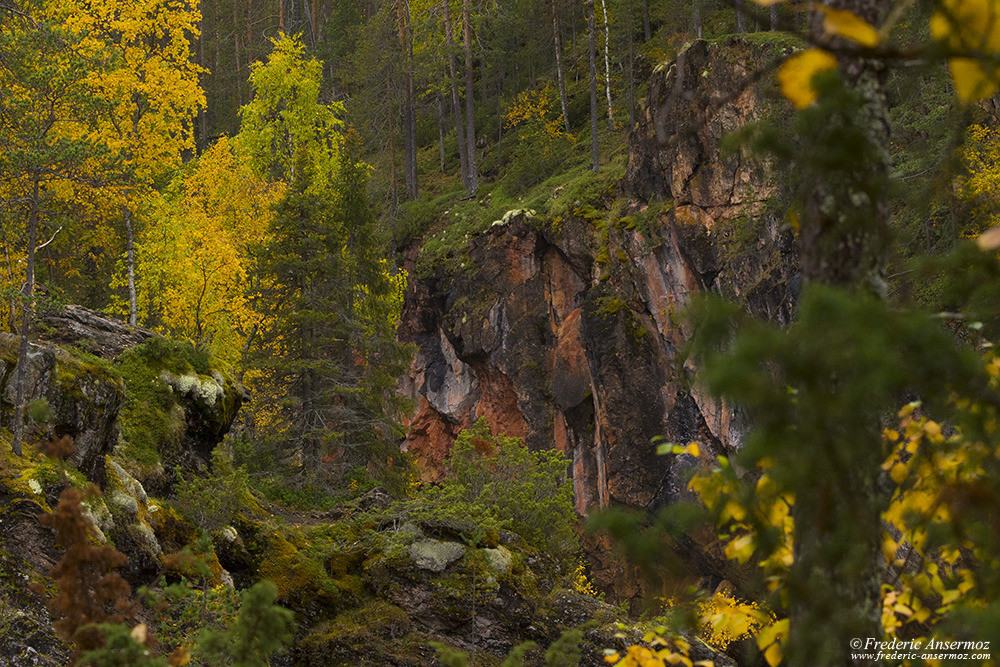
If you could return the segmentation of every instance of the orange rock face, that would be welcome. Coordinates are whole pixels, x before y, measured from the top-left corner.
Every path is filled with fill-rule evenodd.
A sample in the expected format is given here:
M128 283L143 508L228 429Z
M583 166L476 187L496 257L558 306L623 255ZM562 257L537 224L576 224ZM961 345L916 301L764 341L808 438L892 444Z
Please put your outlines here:
M599 227L583 216L566 215L558 221L537 220L530 212L511 212L468 242L466 270L410 279L399 338L416 345L418 353L403 389L417 404L404 447L417 456L426 479L437 479L453 438L476 419L484 416L493 430L523 438L530 449L556 448L567 455L579 513L614 504L653 509L686 495L684 472L699 462L658 455L651 439L658 436L677 443L700 442L703 462L740 446L740 432L731 407L716 401L691 381L698 369L682 355L692 331L685 317L688 303L696 293L721 293L741 301L756 315L787 322L791 306L784 285L795 268L778 214L764 214L763 203L775 190L764 168L718 150L721 137L757 116L758 92L751 86L731 104L710 114L713 104L752 68L760 47L745 42L725 45L747 57L716 57L714 45L697 42L678 66L653 76L645 116L632 137L629 166L619 193L633 197L627 216L646 215L643 226L611 220ZM751 220L758 239L734 241L734 222ZM656 219L644 212L647 200L671 199Z

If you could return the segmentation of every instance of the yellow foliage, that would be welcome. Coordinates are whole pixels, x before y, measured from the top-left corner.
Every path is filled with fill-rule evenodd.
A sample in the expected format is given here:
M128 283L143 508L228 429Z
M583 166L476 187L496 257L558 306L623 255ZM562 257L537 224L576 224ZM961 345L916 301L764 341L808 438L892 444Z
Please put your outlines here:
M98 131L106 145L134 169L137 180L142 183L179 163L181 151L193 148L192 119L206 101L197 79L204 69L191 61L190 38L198 36L201 16L198 2L179 3L169 0L54 0L56 18L68 29L86 36L81 47L98 54L113 55L117 66L111 70L92 74L89 83L95 94L108 103Z
M962 158L966 173L955 181L961 198L973 204L978 220L978 225L964 231L975 234L988 225L1000 225L1000 207L997 203L1000 199L1000 136L995 129L984 125L973 125L968 130L967 138L962 147Z
M260 287L252 252L254 247L265 240L272 205L283 192L282 184L269 184L255 177L223 137L201 157L194 167L177 178L167 194L151 200L148 213L149 223L137 244L140 318L177 337L186 338L211 349L214 354L231 363L239 360L247 339L259 324L259 316L253 308L253 300ZM115 284L124 283L124 276L118 275Z
M1000 52L1000 0L942 0L930 22L931 35L954 51L979 53L982 57L953 57L948 60L957 95L961 101L968 104L987 98L995 92L1000 82L1000 68L985 61Z
M512 104L503 111L504 127L509 128L518 128L518 135L522 141L541 139L546 150L551 150L557 141L567 138L559 118L552 113L552 102L554 94L550 86L546 85L542 90L523 90Z
M780 68L777 75L779 85L783 95L798 109L805 109L814 103L819 95L813 86L813 77L818 73L836 68L837 64L836 58L824 49L812 48L795 55L788 59Z
M597 598L599 594L591 582L588 578L583 564L579 564L574 571L573 580L573 590L577 593Z
M851 11L831 8L821 3L815 6L824 14L823 27L827 33L845 38L866 47L875 47L881 42L881 38L877 30L869 23Z

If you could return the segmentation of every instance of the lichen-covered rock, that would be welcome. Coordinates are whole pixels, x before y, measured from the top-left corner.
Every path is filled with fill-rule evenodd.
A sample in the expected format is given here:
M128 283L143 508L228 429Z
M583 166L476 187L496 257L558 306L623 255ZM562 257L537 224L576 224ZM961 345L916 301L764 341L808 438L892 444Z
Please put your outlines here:
M31 344L29 348L26 370L28 401L45 398L52 416L50 427L55 436L71 436L75 446L70 461L92 481L102 485L104 478L104 457L117 443L119 430L117 419L124 400L124 384L109 366L94 359L84 359L60 347ZM16 405L16 381L19 338L8 334L0 334L0 422L9 425Z
M53 532L39 524L38 516L45 508L43 499L11 483L8 469L0 472L0 665L35 666L67 665L71 649L58 635L52 625L46 602L48 595L52 590L52 582L48 574L60 555L60 549L56 546Z
M53 344L64 346L69 345L104 359L113 360L125 351L141 344L157 334L147 329L116 320L102 313L77 305L67 305L60 308L43 310L37 314L37 339Z
M410 545L409 552L410 557L418 568L424 569L433 572L442 572L451 564L461 558L466 553L466 547L454 542L443 542L436 540L423 539Z
M150 582L162 571L162 548L152 527L152 515L162 510L159 506L150 502L142 484L127 472L115 461L109 458L107 462L107 484L105 490L105 503L113 520L106 532L118 549L127 555L129 561L123 574L132 586Z
M126 382L126 396L121 416L122 436L117 452L123 466L156 496L168 496L174 482L174 467L204 471L210 460L212 451L230 429L242 404L245 391L229 372L219 366L205 353L189 345L152 337L139 346L121 354L115 363Z

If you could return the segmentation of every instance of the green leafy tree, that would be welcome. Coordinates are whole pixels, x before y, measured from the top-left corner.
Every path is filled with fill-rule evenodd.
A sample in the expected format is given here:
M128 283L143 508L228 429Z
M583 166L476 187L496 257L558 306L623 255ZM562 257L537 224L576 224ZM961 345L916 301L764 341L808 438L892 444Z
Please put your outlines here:
M432 487L424 493L428 499L441 505L446 511L484 523L486 528L500 527L518 533L529 542L561 555L567 555L578 545L573 528L576 517L573 505L573 489L568 474L568 462L561 452L554 450L530 451L520 439L492 433L482 417L458 435L447 463L450 476L438 487Z
M343 107L338 103L324 103L319 99L322 80L322 64L314 58L306 57L304 46L298 38L282 35L273 41L273 50L266 62L255 63L250 79L253 92L253 100L243 107L241 129L237 139L238 144L254 169L267 180L290 183L299 178L300 185L307 185L311 192L322 193L333 187L341 149L343 125L342 119ZM298 173L304 167L308 174Z

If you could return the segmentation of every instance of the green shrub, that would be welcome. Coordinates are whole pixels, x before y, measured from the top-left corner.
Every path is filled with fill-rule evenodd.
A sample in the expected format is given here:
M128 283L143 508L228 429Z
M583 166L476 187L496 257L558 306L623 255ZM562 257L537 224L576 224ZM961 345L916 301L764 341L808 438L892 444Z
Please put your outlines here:
M567 555L577 546L573 525L575 520L571 482L568 475L568 462L561 452L550 450L534 452L525 447L520 439L492 434L483 418L459 434L447 463L451 476L440 485L423 492L426 498L439 507L447 508L458 517L471 519L485 528L503 528L518 534L531 544L544 548L557 555Z
M212 471L204 476L192 475L185 476L180 467L176 468L177 482L177 497L174 503L178 510L204 531L211 533L229 524L244 504L245 495L249 493L247 471L242 467L234 467L233 463L218 446L212 453Z

